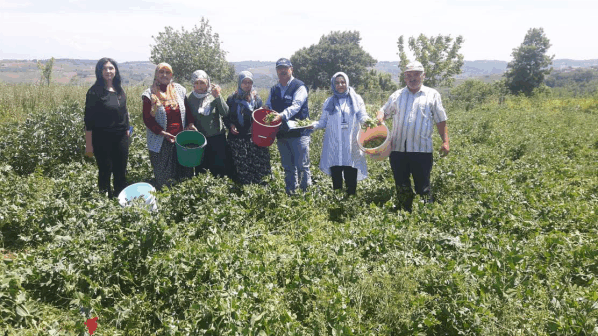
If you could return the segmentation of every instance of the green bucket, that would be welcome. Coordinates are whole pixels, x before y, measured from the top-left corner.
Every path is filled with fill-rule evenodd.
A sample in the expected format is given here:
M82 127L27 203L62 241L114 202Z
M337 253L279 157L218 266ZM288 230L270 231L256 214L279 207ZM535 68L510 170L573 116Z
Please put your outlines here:
M203 156L204 149L208 141L202 133L195 131L182 131L176 137L177 158L180 164L186 167L191 167L200 166Z

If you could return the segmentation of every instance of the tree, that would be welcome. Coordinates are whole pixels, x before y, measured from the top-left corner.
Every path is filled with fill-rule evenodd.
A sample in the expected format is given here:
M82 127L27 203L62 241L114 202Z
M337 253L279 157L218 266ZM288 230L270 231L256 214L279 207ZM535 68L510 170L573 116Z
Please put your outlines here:
M234 76L234 66L226 61L226 52L220 48L219 34L213 32L208 20L202 17L199 27L196 24L191 31L187 31L182 26L181 31L176 31L172 27L166 26L164 32L159 33L157 37L152 36L156 44L152 46L150 61L156 64L163 62L169 63L173 69L174 77L179 79L190 80L192 73L196 70L201 69L206 71L212 79L222 82L227 82L232 80Z
M393 82L391 74L380 72L375 69L369 69L363 77L359 84L356 88L358 92L366 92L373 91L383 93L385 96L387 92L392 92L397 90L398 88L397 84Z
M449 35L445 36L430 37L420 34L418 38L410 37L408 43L409 48L414 55L416 60L422 63L424 67L426 76L423 84L430 87L437 87L444 86L451 87L454 82L453 76L461 73L463 64L464 56L458 53L464 40L462 36L458 36L454 41ZM400 36L397 43L399 51L400 62L399 64L400 70L399 77L402 77L404 71L409 61L405 52L403 36Z
M41 72L40 84L43 85L44 83L48 86L50 86L52 75L53 67L55 60L54 56L52 58L48 60L45 64L43 64L39 61L38 60L37 64L39 70L40 68Z
M512 55L513 59L507 66L507 70L504 75L508 89L514 94L523 93L528 96L531 95L534 89L539 87L544 81L545 75L549 74L552 68L549 68L554 57L546 55L547 51L551 45L542 28L533 28L528 30L523 42L518 48L513 49Z
M358 31L333 31L328 35L322 36L318 44L312 45L308 48L303 48L294 53L290 59L293 65L294 75L304 81L307 86L314 88L330 88L330 78L337 72L341 71L346 73L350 80L350 85L355 87L361 83L367 74L368 68L376 64L376 60L360 46L361 37Z

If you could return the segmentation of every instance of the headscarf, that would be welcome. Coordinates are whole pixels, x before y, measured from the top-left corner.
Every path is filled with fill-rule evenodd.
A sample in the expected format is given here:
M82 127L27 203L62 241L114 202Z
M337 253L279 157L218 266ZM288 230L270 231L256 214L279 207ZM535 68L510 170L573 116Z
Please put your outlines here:
M331 88L336 98L346 98L349 94L349 79L347 75L343 72L337 72L332 76L331 81ZM339 93L336 89L335 82L336 78L340 76L345 79L346 83L347 91L346 89L344 93Z
M242 71L238 77L238 86L237 93L235 101L237 104L237 117L240 125L242 126L244 125L243 112L243 107L246 107L249 111L253 112L255 108L255 91L247 92L243 91L241 84L245 78L249 78L253 81L253 76L251 72L247 71Z
M333 97L329 100L327 106L323 109L330 114L335 114L337 110L337 103L340 99L350 97L352 107L351 112L355 112L354 109L358 106L357 101L357 95L352 87L349 86L349 79L347 75L343 72L337 72L332 76L331 81L331 86L333 93ZM335 85L335 80L338 76L342 76L346 80L347 89L344 93L340 93L336 90Z
M208 88L205 93L198 93L193 90L192 95L199 99L203 99L202 103L198 108L198 114L206 116L210 114L211 110L209 105L212 100L208 99L204 99L210 94L209 90L211 86L211 82L210 78L206 72L202 70L196 70L191 76L191 81L194 85L196 81L201 80L206 81Z
M160 84L157 79L159 71L165 68L172 72L172 67L167 63L161 63L157 65L155 70L154 79L151 89L151 100L152 106L151 115L155 116L156 111L159 106L169 107L172 109L178 108L178 102L177 97L176 90L172 81L168 83L166 88L166 92L160 91Z
M195 97L199 98L200 99L204 98L209 94L209 90L211 86L211 83L210 78L206 72L202 70L196 70L191 76L191 83L194 85L196 81L201 80L206 81L207 83L208 90L204 93L199 93L195 92L195 90L192 91Z

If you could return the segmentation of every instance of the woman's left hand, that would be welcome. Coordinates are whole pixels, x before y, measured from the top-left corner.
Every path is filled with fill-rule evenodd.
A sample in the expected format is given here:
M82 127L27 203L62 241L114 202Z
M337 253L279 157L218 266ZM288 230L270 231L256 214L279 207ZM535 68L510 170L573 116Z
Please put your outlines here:
M214 98L218 98L220 96L221 90L220 86L216 84L213 84L211 90L211 94L212 94Z
M198 131L196 127L195 128L194 124L190 124L186 126L185 130L189 130Z

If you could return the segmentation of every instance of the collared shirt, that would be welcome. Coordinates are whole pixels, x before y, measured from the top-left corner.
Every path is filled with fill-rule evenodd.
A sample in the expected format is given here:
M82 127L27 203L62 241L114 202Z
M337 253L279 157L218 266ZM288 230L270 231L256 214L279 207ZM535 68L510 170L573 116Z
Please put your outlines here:
M421 89L416 93L411 93L407 87L398 90L391 95L386 103L382 108L384 115L384 119L388 119L391 115L393 118L393 125L391 133L392 147L392 151L409 152L422 152L431 153L433 149L432 137L434 125L447 120L447 116L442 104L440 94L434 89L422 85Z
M287 121L291 118L297 113L298 113L304 103L308 99L308 94L307 90L305 86L300 86L295 92L293 96L293 100L292 105L287 108L283 111L281 113L283 120ZM275 84L280 88L281 92L281 97L284 97L287 89L290 83L294 78L292 75L290 79L284 87L279 83ZM272 107L271 102L271 97L269 96L265 106Z

